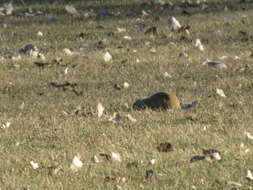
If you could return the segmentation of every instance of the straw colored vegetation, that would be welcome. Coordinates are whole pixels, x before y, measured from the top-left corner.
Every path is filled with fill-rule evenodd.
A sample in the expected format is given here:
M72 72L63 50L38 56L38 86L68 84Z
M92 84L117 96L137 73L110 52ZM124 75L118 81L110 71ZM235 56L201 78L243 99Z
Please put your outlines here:
M140 5L140 1L74 1L73 4L80 15L72 16L65 11L65 3L38 3L25 1L13 2L15 10L11 16L0 16L0 78L1 82L0 87L0 189L119 189L229 189L234 188L249 189L253 187L252 182L246 176L248 170L253 170L252 144L253 124L253 67L252 63L253 37L253 4L249 1L225 1L212 0L192 6L175 1L171 4L159 5ZM175 92L180 102L184 104L199 101L196 106L188 110L133 110L132 105L138 99L148 97L157 92L165 92L170 90ZM190 163L192 156L203 155L202 149L215 149L220 152L221 160L206 159ZM174 16L189 32L169 30L167 21L169 16ZM28 44L33 44L45 58L30 56L18 51ZM203 63L206 59L224 63L226 68L214 67ZM34 12L40 10L42 14L31 16L20 16L16 13L25 13L30 6ZM158 144L168 142L173 146L169 151L158 151ZM205 50L198 49L194 43L199 38ZM101 16L96 13L104 11L100 8L105 6L109 12ZM217 88L219 93L223 90L224 97L217 94Z

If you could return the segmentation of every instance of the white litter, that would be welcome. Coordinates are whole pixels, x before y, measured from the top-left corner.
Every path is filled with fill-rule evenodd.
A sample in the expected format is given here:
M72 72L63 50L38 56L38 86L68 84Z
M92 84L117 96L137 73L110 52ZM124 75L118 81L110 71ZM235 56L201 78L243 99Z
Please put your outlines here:
M101 103L98 103L97 108L98 113L98 117L101 118L103 114L104 110L105 109Z
M217 87L216 92L216 93L222 97L224 97L225 99L226 96L223 90L222 89L218 89Z
M39 168L39 164L33 161L30 161L30 163L33 169L38 169Z
M108 52L107 51L104 55L104 61L106 62L110 62L112 59L112 55Z
M200 40L201 39L196 39L194 45L196 47L201 51L204 51L204 47Z
M181 27L181 25L178 20L174 17L169 17L168 20L169 27L173 30L171 31L178 31Z
M79 169L83 166L83 162L76 156L74 156L74 157L71 164L70 168L73 170L75 170Z
M122 161L121 157L119 153L112 152L111 154L111 158L113 161L122 162Z

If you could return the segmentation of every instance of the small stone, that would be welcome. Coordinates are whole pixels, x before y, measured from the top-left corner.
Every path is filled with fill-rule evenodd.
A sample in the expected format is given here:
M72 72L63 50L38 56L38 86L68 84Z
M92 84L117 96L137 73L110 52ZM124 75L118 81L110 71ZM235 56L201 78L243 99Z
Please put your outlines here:
M39 164L33 161L30 161L30 163L33 169L38 169L39 168Z
M98 103L97 108L98 113L98 117L101 118L103 114L105 108L103 107L102 103Z
M216 93L222 97L224 97L225 99L226 96L223 90L222 89L218 89L217 87L216 92Z
M201 51L204 51L204 47L201 42L200 39L196 39L194 45L196 47Z
M169 27L173 30L171 31L178 31L181 27L181 25L178 20L174 17L169 17L168 20Z
M108 52L107 51L104 55L104 60L106 63L111 61L112 59L112 55Z
M122 162L122 161L121 157L119 153L112 152L111 155L111 160L113 161Z
M129 83L125 82L123 84L123 88L128 88L130 86Z
M124 36L123 38L127 40L131 40L133 39L129 36Z
M97 156L95 154L94 157L93 156L92 160L94 163L99 163L99 160Z
M64 48L63 51L66 55L71 56L74 54L70 49L66 48Z
M156 159L152 159L148 162L152 165L154 165L156 163Z
M73 170L77 170L81 168L83 166L83 162L80 160L78 156L74 156L74 157L71 164L70 168Z
M249 170L247 170L247 173L246 178L251 181L253 180L253 176L251 171Z
M38 31L37 33L37 37L38 36L42 37L43 35L44 34L40 31Z

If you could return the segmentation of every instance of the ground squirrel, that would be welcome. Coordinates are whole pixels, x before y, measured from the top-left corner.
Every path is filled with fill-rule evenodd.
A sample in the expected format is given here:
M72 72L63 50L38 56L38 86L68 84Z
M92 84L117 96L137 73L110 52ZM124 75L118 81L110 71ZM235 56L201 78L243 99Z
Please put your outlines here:
M175 94L171 92L160 92L153 95L148 98L144 99L140 99L136 101L133 105L133 109L136 110L141 110L146 108L155 109L181 109L181 105L180 102Z

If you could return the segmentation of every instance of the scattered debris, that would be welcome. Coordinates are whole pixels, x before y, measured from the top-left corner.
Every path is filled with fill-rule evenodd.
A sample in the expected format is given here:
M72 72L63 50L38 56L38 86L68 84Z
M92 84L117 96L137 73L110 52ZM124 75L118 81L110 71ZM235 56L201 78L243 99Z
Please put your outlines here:
M172 78L172 74L171 76L168 72L166 72L162 75L166 78Z
M73 53L70 49L67 48L64 48L63 51L66 55L70 56L74 55L74 51Z
M2 7L0 7L0 16L7 16L12 15L12 14L14 10L14 8L12 2L8 2L10 3L4 3Z
M185 52L181 52L179 55L179 57L189 58L188 57L190 56Z
M125 82L123 84L123 88L128 88L130 86L129 83Z
M226 96L223 90L222 89L218 89L217 87L216 92L216 93L222 97L224 97L225 99Z
M122 162L122 161L121 157L119 153L112 152L110 156L111 156L111 160L113 161Z
M33 161L30 161L30 163L33 169L38 169L39 168L39 164Z
M129 36L124 36L123 38L127 40L131 40L133 39Z
M181 107L182 109L187 110L194 108L198 103L197 99L196 101L191 102L193 103L186 104L182 104Z
M149 169L151 170L146 170L145 174L145 178L148 179L152 177L154 172L152 171L154 170Z
M180 30L181 26L178 20L174 17L169 17L168 20L169 27L173 30L171 31L176 31Z
M112 59L112 55L107 51L104 55L104 60L106 63L111 61Z
M149 164L154 165L156 163L156 159L151 159L149 162Z
M114 113L113 116L108 120L114 123L118 123L122 121L124 119L118 114L120 113Z
M195 156L194 156L190 159L190 163L191 163L203 160L205 159L205 156L197 155Z
M126 32L126 29L124 28L117 28L118 33Z
M231 181L227 181L227 184L234 187L242 187L242 184L241 184L237 182Z
M251 181L253 180L253 176L251 170L247 170L247 173L246 178Z
M201 51L204 51L204 47L201 42L200 39L196 39L194 45L196 47Z
M6 121L8 122L2 124L1 128L4 129L9 128L11 126L11 122L10 122Z
M173 151L173 148L171 144L167 142L163 142L165 143L161 143L157 146L157 150L160 152L168 152Z
M206 64L211 67L225 69L227 69L227 65L226 64L214 61L209 61L208 59L202 63L204 64L202 65L206 65Z
M249 132L245 131L244 133L247 137L248 139L253 140L253 134L252 136Z
M74 157L71 164L70 169L74 170L75 171L81 168L82 168L83 164L83 163L79 158L78 156L74 156Z
M38 36L42 37L43 35L44 34L40 31L38 31L37 33L37 37Z
M104 153L100 153L99 156L104 158L108 161L112 160L111 159L111 155L109 154Z
M127 118L132 122L136 122L138 121L129 114L127 114Z
M102 104L103 103L98 103L97 108L98 113L98 117L101 118L103 114L105 108L104 107Z
M26 46L20 49L20 53L25 53L23 54L32 55L33 53L34 52L38 52L38 48L32 44L27 44Z
M80 17L80 15L76 9L73 5L69 5L65 6L65 9L70 15L78 17L79 15Z
M95 154L92 159L93 162L95 163L99 163L100 162L97 156Z

